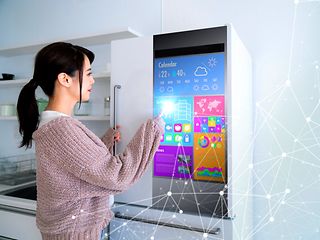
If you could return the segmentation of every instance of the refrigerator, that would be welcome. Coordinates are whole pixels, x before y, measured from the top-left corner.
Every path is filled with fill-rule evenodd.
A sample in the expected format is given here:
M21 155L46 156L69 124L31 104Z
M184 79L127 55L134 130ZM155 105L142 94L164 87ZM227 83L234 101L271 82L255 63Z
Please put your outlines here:
M251 239L252 211L251 195L252 191L251 175L252 163L252 65L250 55L232 25L161 34L131 39L113 41L111 45L111 81L110 88L112 92L111 103L113 110L111 116L111 125L121 125L122 141L116 147L116 153L122 152L140 125L149 118L154 118L160 114L165 122L165 130L161 138L161 142L153 160L143 177L127 191L116 196L114 210L116 217L110 224L109 235L112 240L124 237L128 239Z

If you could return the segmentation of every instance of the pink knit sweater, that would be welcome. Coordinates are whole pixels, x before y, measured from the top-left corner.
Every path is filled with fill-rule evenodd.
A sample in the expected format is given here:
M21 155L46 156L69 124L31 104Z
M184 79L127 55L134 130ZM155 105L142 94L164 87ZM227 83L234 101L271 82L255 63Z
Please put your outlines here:
M70 117L59 117L40 127L33 135L35 141L37 165L37 225L41 232L43 239L48 240L66 240L99 239L101 231L110 221L114 215L108 206L109 195L119 193L125 190L142 176L148 165L152 160L160 142L160 136L164 132L158 120L149 120L141 126L122 154L113 157L110 152L113 145L114 130L109 129L104 136L100 139L78 121Z

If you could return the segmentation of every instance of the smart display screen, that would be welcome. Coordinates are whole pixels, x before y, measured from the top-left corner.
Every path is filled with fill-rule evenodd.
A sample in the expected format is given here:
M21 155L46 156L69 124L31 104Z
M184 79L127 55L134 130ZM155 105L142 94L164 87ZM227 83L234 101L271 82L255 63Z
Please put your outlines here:
M153 92L154 100L154 116L157 116L161 111L165 124L165 132L161 138L161 144L155 155L153 169L153 175L156 177L190 179L200 181L209 181L226 183L226 119L225 115L226 111L225 106L225 57L223 52L217 52L213 53L207 53L167 57L154 58L154 88Z

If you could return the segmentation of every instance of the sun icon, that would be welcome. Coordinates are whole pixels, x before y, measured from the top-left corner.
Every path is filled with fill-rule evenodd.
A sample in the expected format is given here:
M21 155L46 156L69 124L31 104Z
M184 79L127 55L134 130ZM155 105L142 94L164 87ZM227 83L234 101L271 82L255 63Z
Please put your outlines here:
M208 65L212 68L214 68L216 66L217 62L216 58L210 58L208 61Z

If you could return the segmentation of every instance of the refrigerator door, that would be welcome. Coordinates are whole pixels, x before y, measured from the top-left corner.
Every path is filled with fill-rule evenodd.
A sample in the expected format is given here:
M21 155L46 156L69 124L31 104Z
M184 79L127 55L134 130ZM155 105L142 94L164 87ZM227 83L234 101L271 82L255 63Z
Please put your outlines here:
M142 123L148 119L153 117L153 37L138 38L115 41L111 43L111 60L112 64L111 79L111 88L115 95L111 100L111 106L115 106L115 110L111 115L111 122L114 123L114 117L116 117L116 124L121 126L122 141L116 147L116 153L122 152ZM140 205L152 206L152 163L140 180L127 191L121 194L115 196L115 201ZM121 89L113 88L117 85L121 85Z

